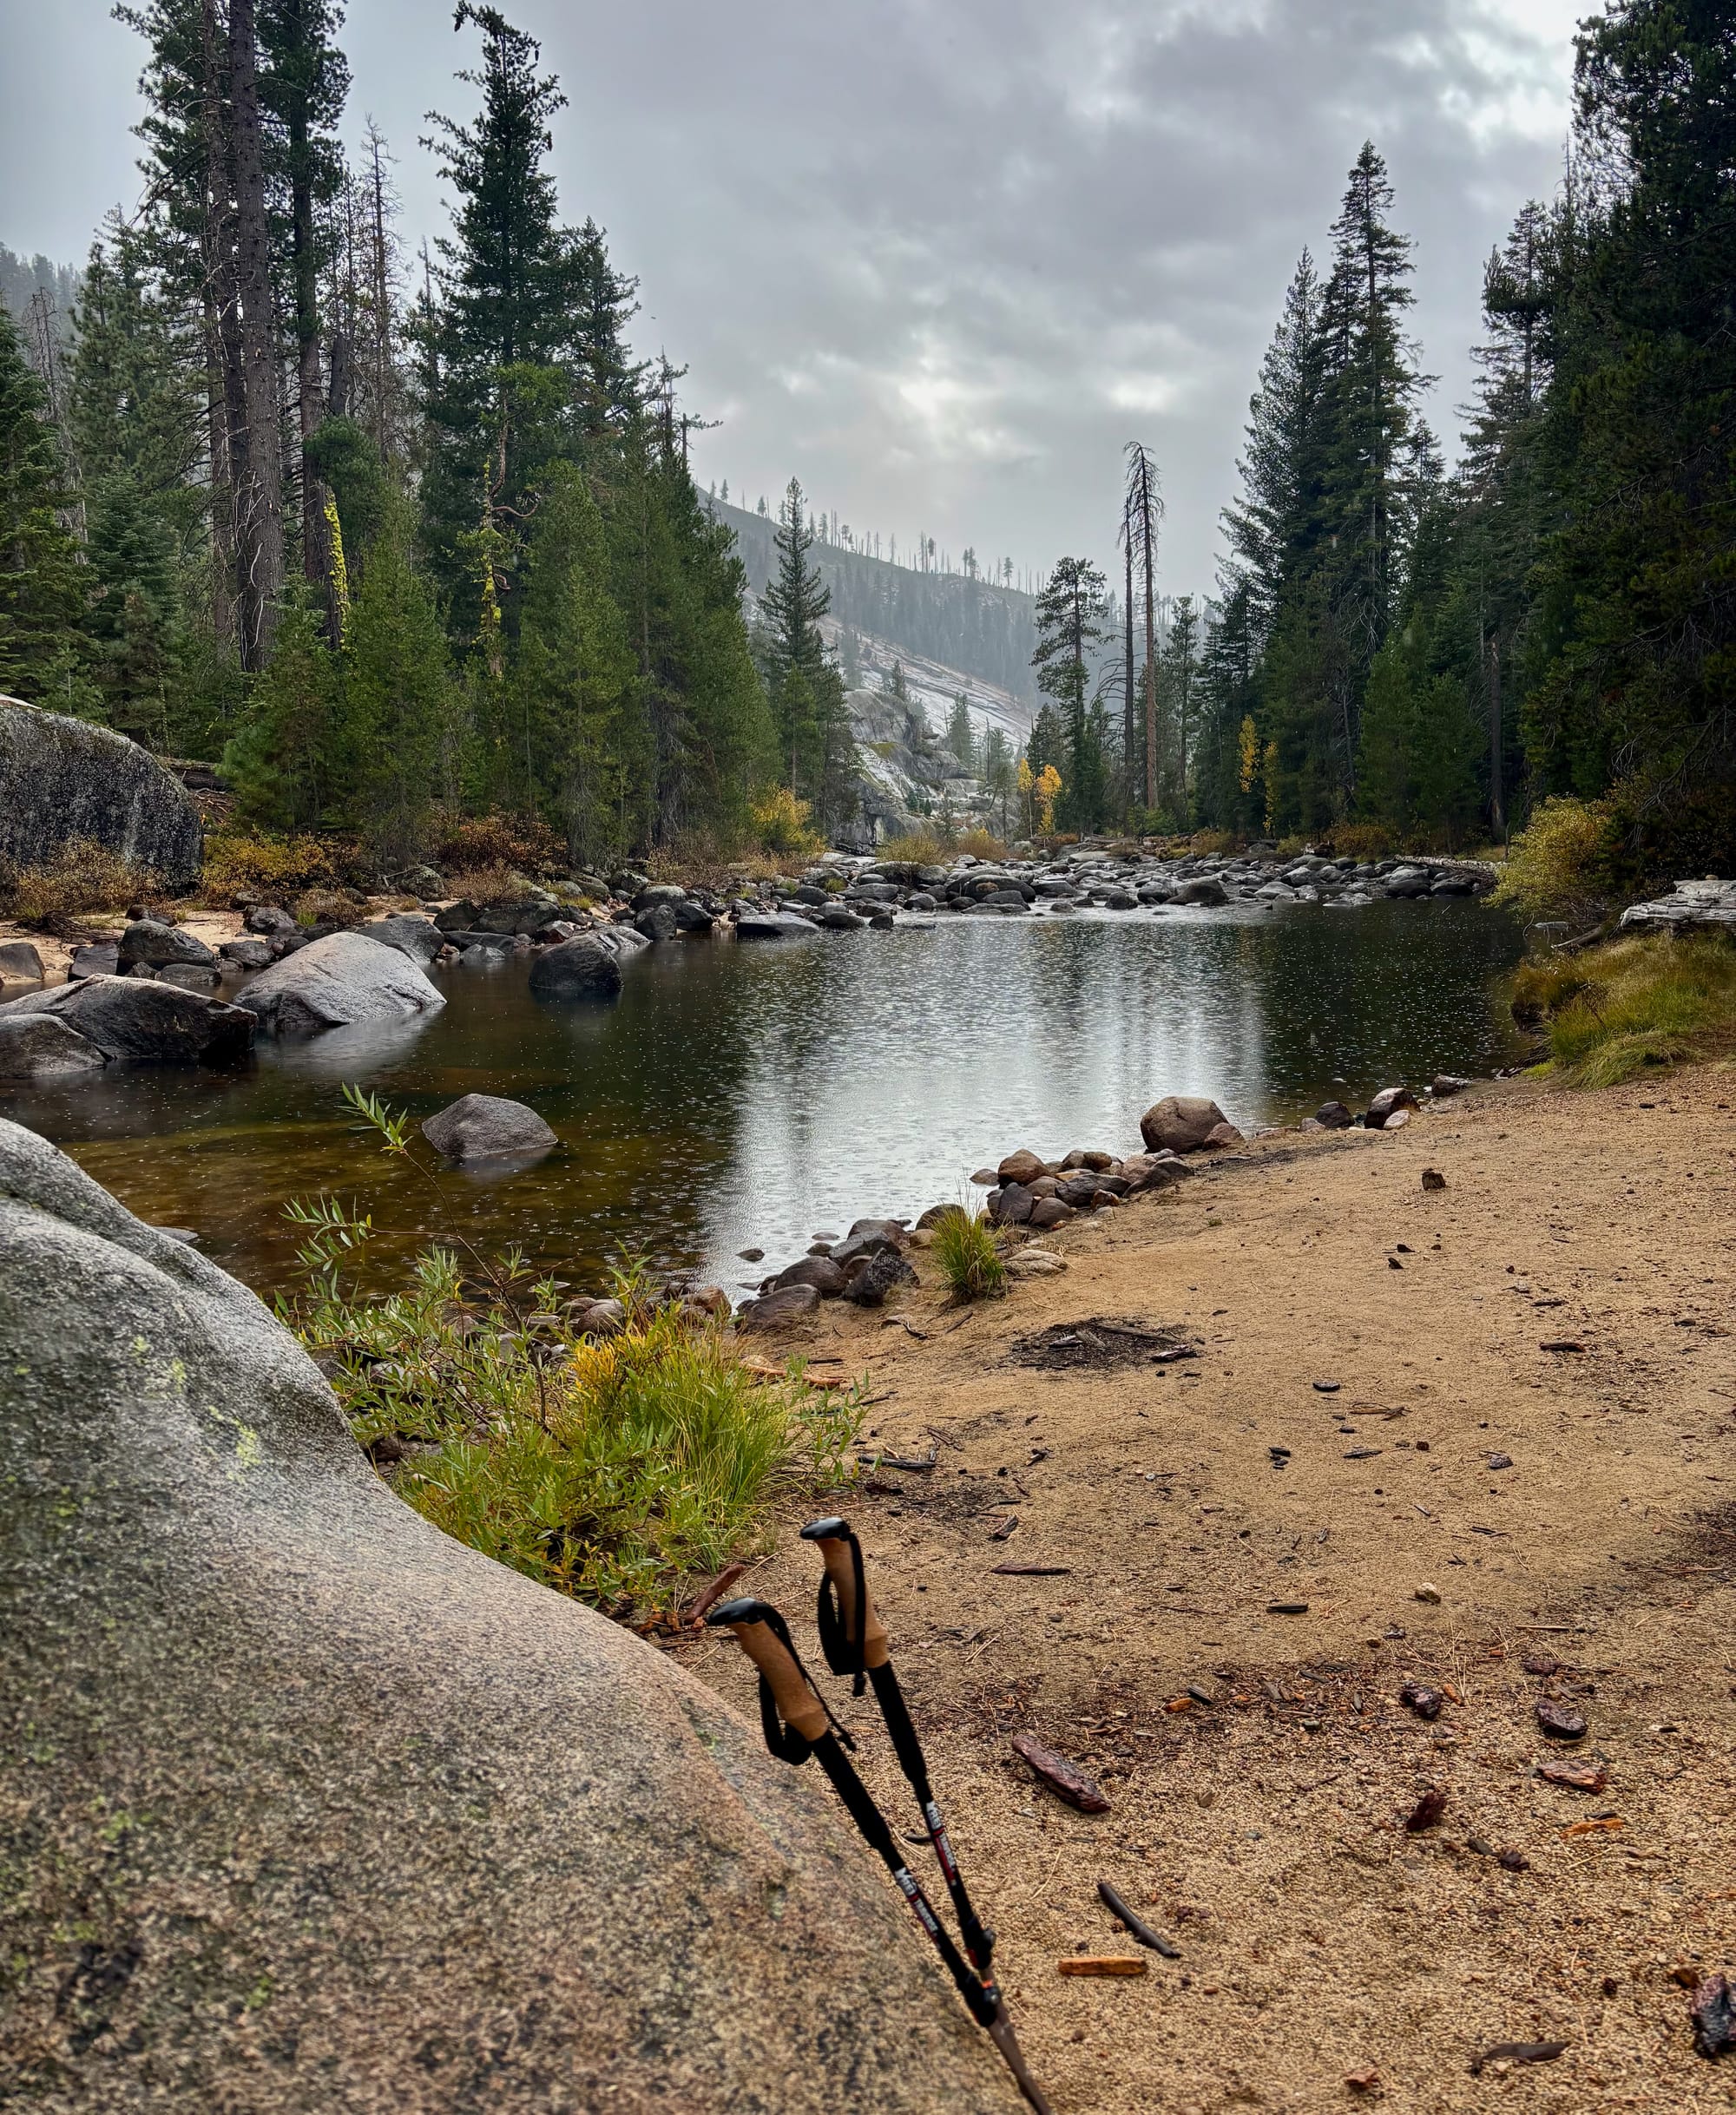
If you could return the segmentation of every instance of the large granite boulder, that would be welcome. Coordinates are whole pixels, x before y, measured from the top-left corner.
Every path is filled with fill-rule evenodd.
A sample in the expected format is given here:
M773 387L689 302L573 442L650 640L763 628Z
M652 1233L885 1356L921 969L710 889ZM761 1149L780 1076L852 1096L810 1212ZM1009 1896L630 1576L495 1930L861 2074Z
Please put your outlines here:
M351 1440L321 1375L255 1297L192 1249L140 1223L45 1140L0 1121L0 1842L6 1938L0 2068L19 2104L76 2115L216 2108L233 2115L1015 2115L1022 2103L814 1770L789 1770L719 1698L627 1631L446 1538L391 1495Z
M469 1162L544 1153L558 1143L556 1133L536 1112L522 1103L509 1099L471 1093L424 1120L421 1126L424 1137L441 1155L454 1161Z
M1214 1101L1204 1097L1167 1096L1155 1104L1141 1118L1141 1131L1147 1150L1154 1153L1167 1149L1178 1153L1200 1150L1214 1130L1227 1121L1223 1112Z
M96 975L0 1003L0 1021L44 1014L57 1019L95 1046L106 1059L182 1064L218 1063L242 1056L253 1047L256 1024L250 1013L208 996L148 977Z
M414 961L398 949L349 930L329 934L275 962L237 994L237 1004L257 1016L263 1032L279 1035L302 1035L333 1028L405 1020L442 1008L446 1001Z
M202 860L202 830L196 805L179 779L141 746L112 730L35 708L16 699L0 697L0 853L21 866L44 864L73 838L91 838L135 865L154 870L173 887L196 881Z
M0 982L41 982L44 975L44 967L40 953L32 943L25 941L0 942Z
M622 975L617 944L601 932L583 933L544 952L532 964L529 975L529 991L540 998L561 1002L617 996L621 988Z

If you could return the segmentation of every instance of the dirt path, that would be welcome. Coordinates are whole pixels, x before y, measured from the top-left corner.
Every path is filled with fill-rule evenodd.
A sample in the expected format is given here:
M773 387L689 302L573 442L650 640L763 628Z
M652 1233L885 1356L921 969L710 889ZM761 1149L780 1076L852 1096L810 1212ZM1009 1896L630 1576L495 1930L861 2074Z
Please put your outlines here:
M1398 1133L1267 1150L1050 1239L1071 1268L961 1317L924 1292L900 1310L927 1340L884 1318L830 1309L812 1350L870 1372L878 1444L937 1461L852 1502L903 1673L984 1910L996 1927L1023 2038L1062 2115L1330 2107L1706 2110L1736 2107L1736 2064L1693 2055L1681 1976L1736 1964L1736 1074L1711 1067L1595 1097L1496 1088L1438 1108ZM1092 1317L1168 1325L1201 1356L1158 1366L1134 1338L1133 1363L1047 1369L1016 1363L1014 1341ZM1133 1950L1095 1895L1104 1875L1183 1950L1136 1981L1060 1977L1062 1954ZM1009 1753L1012 1732L1029 1730L1095 1771L1113 1804L1095 1818L1063 1808ZM749 1582L811 1627L813 1567L791 1532ZM682 1651L689 1666L746 1709L752 1694L733 1647L711 1640ZM889 1750L869 1710L832 1684L884 1796L898 1796ZM1569 1752L1539 1734L1540 1697L1583 1712L1591 1731ZM1558 2061L1469 2066L1489 2044L1564 2040ZM1541 1762L1607 1773L1606 1788L1581 1793L1539 1780ZM1447 1690L1433 1724L1399 1704L1407 1678ZM1430 1787L1447 1794L1439 1826L1410 1835L1403 1822ZM1004 1562L1068 1566L1062 1577L997 1576Z

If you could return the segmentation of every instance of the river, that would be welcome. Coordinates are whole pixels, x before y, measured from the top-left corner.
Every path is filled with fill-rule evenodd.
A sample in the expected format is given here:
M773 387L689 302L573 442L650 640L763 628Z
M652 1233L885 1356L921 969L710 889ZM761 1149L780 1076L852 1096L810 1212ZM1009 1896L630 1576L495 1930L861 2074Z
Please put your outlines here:
M437 973L449 1004L406 1028L262 1046L247 1069L229 1073L111 1067L91 1084L0 1095L3 1113L60 1143L142 1218L196 1230L206 1253L263 1291L290 1281L299 1238L282 1214L286 1200L331 1191L373 1214L381 1261L394 1264L444 1225L490 1244L514 1244L578 1287L595 1284L608 1258L633 1250L660 1264L700 1264L733 1293L861 1215L908 1214L970 1192L970 1172L1023 1144L1049 1158L1075 1146L1136 1147L1140 1113L1165 1093L1211 1094L1243 1128L1303 1116L1333 1094L1357 1107L1382 1085L1424 1082L1435 1071L1485 1074L1523 1054L1495 989L1521 946L1512 921L1473 902L1446 900L1337 910L1294 907L1003 918L959 916L772 946L693 942L649 949L628 965L622 998L610 1008L553 1008L530 998L524 962ZM342 1104L343 1082L358 1081L419 1119L472 1090L528 1101L560 1134L560 1148L535 1167L490 1174L443 1171L432 1186L385 1157ZM751 1245L768 1259L752 1269L736 1253Z

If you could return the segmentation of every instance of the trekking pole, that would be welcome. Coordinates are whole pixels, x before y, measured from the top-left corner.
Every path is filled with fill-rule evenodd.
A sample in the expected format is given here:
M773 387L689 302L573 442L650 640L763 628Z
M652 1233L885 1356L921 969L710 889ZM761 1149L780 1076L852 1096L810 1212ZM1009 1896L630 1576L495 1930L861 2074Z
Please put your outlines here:
M995 1934L984 1925L974 1908L956 1861L942 1812L933 1793L926 1762L891 1659L889 1639L872 1604L865 1579L859 1540L844 1519L831 1515L804 1527L801 1537L818 1545L825 1567L817 1612L823 1652L832 1672L852 1677L855 1695L871 1683L903 1772L916 1798L952 1901L968 1957L996 2007L996 2020L990 2030L1031 2104L1041 2111L1047 2105L1018 2049L1003 1994L991 1970Z
M854 1744L820 1696L794 1649L785 1619L772 1605L751 1596L734 1599L710 1610L703 1619L707 1627L728 1627L758 1671L762 1726L770 1752L795 1766L814 1755L868 1845L882 1858L917 1921L932 1941L972 2015L995 2039L1037 2115L1051 2115L1047 2103L1029 2075L995 1990L982 1982L959 1953L910 1869L891 1829L845 1750Z

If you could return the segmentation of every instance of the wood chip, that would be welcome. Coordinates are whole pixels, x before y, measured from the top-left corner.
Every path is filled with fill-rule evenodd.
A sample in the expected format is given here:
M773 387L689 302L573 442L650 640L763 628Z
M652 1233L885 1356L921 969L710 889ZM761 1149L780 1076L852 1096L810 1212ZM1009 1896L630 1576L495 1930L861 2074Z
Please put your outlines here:
M1548 1737L1564 1741L1576 1741L1584 1737L1588 1731L1588 1722L1581 1714L1569 1707L1548 1698L1539 1698L1535 1706L1535 1714L1541 1731Z
M1540 1344L1540 1349L1547 1352L1568 1354L1583 1354L1585 1348L1583 1343L1576 1340L1561 1339L1542 1341Z
M1408 1833L1420 1833L1436 1826L1443 1816L1449 1796L1443 1788L1435 1787L1424 1792L1405 1820L1404 1826Z
M1472 2076L1480 2076L1486 2063L1503 2060L1531 2063L1553 2061L1563 2054L1568 2044L1558 2042L1503 2042L1486 2048L1472 2059L1470 2068Z
M1061 1799L1081 1812L1099 1813L1109 1810L1110 1802L1096 1782L1066 1757L1037 1741L1033 1736L1021 1733L1012 1737L1010 1746L1030 1767L1038 1778Z
M1065 1566L1009 1561L998 1564L991 1568L993 1574L1012 1576L1046 1577L1063 1577L1071 1575L1071 1567Z
M1009 1539L1019 1525L1019 1516L1015 1513L1009 1513L1000 1521L991 1532L990 1537L991 1540L1003 1542Z
M1622 1831L1626 1825L1624 1820L1617 1816L1610 1815L1581 1821L1565 1828L1560 1832L1564 1839L1597 1833L1611 1834Z
M1097 1884L1099 1897L1139 1942L1169 1960L1181 1959L1180 1950L1151 1927L1134 1911L1110 1882L1100 1879Z
M1067 1976L1137 1977L1148 1974L1149 1963L1143 1956L1087 1956L1062 1957L1057 1963L1058 1973Z
M1538 1765L1535 1773L1539 1779L1552 1784L1581 1792L1593 1793L1606 1790L1608 1783L1607 1773L1602 1768L1581 1767L1546 1762Z

